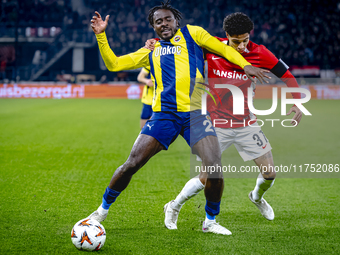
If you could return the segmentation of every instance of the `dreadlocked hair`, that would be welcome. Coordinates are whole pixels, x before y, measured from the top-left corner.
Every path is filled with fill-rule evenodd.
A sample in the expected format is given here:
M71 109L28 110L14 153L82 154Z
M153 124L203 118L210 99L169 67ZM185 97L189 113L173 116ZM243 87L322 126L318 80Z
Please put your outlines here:
M182 13L178 10L172 7L170 4L170 2L172 1L168 0L165 2L161 2L161 5L153 7L154 8L150 9L148 16L148 20L151 26L153 27L153 22L154 22L153 18L154 14L157 10L166 9L164 10L169 10L173 13L174 17L178 22L179 25L179 22L182 18Z
M247 33L250 33L254 28L254 24L249 17L245 14L240 12L236 12L226 16L223 22L223 27L224 31L228 33L230 36L239 35Z

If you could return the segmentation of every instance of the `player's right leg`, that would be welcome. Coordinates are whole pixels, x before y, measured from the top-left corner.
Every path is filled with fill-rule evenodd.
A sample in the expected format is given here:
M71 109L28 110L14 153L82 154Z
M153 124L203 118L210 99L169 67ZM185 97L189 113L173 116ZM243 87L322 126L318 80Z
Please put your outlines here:
M98 210L89 216L90 218L94 218L102 222L106 217L109 208L119 195L128 185L133 175L154 155L163 149L167 150L172 141L176 139L181 129L181 125L177 121L177 119L170 113L157 112L153 114L151 119L147 121L140 134L136 140L127 161L114 172L112 179L103 196L103 202L101 206L99 206Z
M125 188L127 187L132 177L152 156L156 154L164 148L162 144L153 137L145 134L140 134L137 138L135 142L128 158L124 164L117 168L113 175L109 185L106 189L102 199L102 203L95 212L92 213L88 218L94 219L100 222L104 221L107 216L109 208L111 205Z
M140 129L142 129L146 123L148 119L140 119Z
M143 107L141 112L140 123L140 128L142 129L146 123L151 117L153 112L152 110L152 106L150 105L144 104L143 102Z

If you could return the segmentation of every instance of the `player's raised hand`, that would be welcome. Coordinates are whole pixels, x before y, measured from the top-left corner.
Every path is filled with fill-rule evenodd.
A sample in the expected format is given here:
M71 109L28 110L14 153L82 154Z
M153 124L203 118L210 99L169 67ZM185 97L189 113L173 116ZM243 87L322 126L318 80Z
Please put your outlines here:
M145 42L145 46L143 48L149 49L149 50L153 51L155 47L155 45L157 41L158 40L153 39L149 39Z
M293 124L294 125L296 121L296 123L295 127L296 126L300 123L302 116L302 112L298 107L294 105L294 107L293 105L287 114L287 116L291 114L293 112L295 112L294 116L293 116L291 124Z
M244 67L244 69L245 73L252 82L256 83L256 80L252 77L254 76L259 79L262 84L265 82L268 83L270 82L264 78L270 79L272 78L267 75L264 73L269 73L269 71L264 69L258 68L251 65L248 65Z
M109 16L108 14L105 19L106 20L102 20L102 18L100 14L96 11L95 12L95 16L92 17L91 22L91 26L95 34L99 34L104 32L108 24Z

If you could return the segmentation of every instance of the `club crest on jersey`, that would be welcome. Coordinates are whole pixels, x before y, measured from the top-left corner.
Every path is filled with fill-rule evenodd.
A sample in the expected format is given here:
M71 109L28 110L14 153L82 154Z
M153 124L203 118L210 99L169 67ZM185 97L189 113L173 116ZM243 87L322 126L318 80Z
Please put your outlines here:
M164 47L157 47L155 50L155 57L167 55L172 55L176 54L179 55L181 54L181 46L168 46Z
M177 42L179 42L181 40L181 36L179 35L178 35L174 37L174 41Z

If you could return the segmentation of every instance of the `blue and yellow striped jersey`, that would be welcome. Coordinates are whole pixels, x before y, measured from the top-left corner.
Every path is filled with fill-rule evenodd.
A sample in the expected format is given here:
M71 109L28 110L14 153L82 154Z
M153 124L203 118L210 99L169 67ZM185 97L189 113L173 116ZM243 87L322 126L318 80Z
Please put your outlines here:
M123 70L134 69L145 66L150 66L151 77L155 86L154 97L152 106L154 112L165 111L170 111L187 112L193 110L191 106L193 97L200 101L201 90L195 89L198 85L197 81L203 81L204 67L203 51L201 47L205 47L210 51L225 57L230 61L242 67L250 64L235 50L231 47L224 44L213 37L201 27L187 25L177 31L173 38L168 41L161 40L156 43L154 51L150 52L149 50L143 48L133 53L119 57L116 57L108 45L105 33L96 35L100 51L107 68L111 71L119 71Z
M153 111L171 111L186 112L190 111L191 97L196 83L196 79L203 79L204 73L204 64L203 51L198 42L197 33L201 28L188 25L178 30L174 37L169 41L163 41L161 40L156 43L154 51L149 54L150 68L150 72L155 85L155 92L153 104Z
M141 102L147 105L152 105L153 98L154 92L154 87L150 87L146 85L145 85L143 89ZM147 72L148 74L147 79L151 79L150 71L150 67L146 68L143 68L146 74Z

